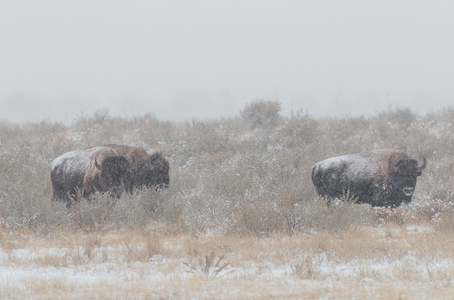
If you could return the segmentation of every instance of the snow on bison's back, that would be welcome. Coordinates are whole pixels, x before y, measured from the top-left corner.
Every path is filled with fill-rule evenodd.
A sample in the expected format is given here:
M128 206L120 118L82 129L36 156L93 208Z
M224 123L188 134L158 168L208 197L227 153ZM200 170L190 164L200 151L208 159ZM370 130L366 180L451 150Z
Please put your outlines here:
M331 198L341 198L348 193L352 197L357 198L358 203L368 203L374 206L399 206L402 202L409 203L411 199L416 185L417 179L426 165L426 161L424 157L421 167L417 160L409 157L407 153L399 150L387 149L373 151L351 154L329 158L315 164L312 169L312 180L319 194Z

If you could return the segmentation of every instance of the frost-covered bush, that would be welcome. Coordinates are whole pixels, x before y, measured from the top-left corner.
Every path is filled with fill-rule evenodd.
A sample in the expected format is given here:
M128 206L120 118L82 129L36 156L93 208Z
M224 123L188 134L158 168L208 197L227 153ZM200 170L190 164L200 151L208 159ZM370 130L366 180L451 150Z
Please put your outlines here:
M264 100L257 100L259 101L254 101L248 104L240 111L240 115L243 121L249 125L251 129L261 128L270 130L279 124L281 120L280 112L281 110L281 106L280 102L276 101Z
M373 226L390 223L400 226L411 223L437 223L442 228L452 228L447 220L453 216L450 204L454 199L454 138L452 134L454 119L452 110L445 110L420 117L407 109L384 112L372 117L316 118L300 112L287 116L280 116L280 102L258 101L249 104L234 118L186 123L162 122L151 114L129 118L113 117L106 111L100 111L91 116L80 116L70 126L49 122L18 124L0 122L0 229L18 231L25 228L41 235L50 235L62 231L84 231L137 228L143 228L151 223L160 224L172 233L211 231L237 235L268 235L279 231L283 233L333 231L366 225ZM170 187L162 192L142 190L113 202L105 195L97 195L89 202L83 199L68 210L63 203L51 202L52 192L49 171L52 160L65 152L107 143L121 143L141 146L151 152L161 150L170 163ZM401 209L374 211L365 206L349 202L328 206L316 193L311 180L311 168L318 161L333 156L380 148L395 148L407 151L413 156L424 155L429 163L417 183L413 204Z

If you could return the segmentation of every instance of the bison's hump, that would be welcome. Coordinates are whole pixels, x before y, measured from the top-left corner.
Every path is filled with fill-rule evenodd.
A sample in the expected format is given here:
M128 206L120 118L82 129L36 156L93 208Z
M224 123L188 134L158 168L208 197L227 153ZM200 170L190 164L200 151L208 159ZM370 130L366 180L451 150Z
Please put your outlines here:
M89 158L84 151L80 150L75 150L66 153L54 159L51 165L51 171L54 171L58 169L61 169L67 172L74 171L85 170L85 169L89 163Z
M332 157L318 163L319 169L325 172L341 173L350 178L361 178L368 179L374 176L374 170L369 157L362 155L344 155L342 156Z

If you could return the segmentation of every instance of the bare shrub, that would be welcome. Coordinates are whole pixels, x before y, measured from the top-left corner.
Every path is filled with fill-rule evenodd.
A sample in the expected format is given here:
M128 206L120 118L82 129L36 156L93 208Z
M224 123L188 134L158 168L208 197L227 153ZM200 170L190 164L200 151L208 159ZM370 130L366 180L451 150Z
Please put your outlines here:
M14 231L26 229L39 236L51 236L63 231L94 232L98 230L120 230L145 228L149 222L160 222L175 234L186 231L192 232L213 231L243 236L252 235L270 235L275 232L288 233L322 231L334 232L361 225L379 226L388 222L402 226L416 222L439 222L448 217L450 209L442 206L452 201L454 196L451 151L454 140L451 133L454 123L453 110L446 110L421 117L406 109L390 110L369 118L357 117L315 119L306 114L299 112L288 117L280 116L280 103L262 100L251 102L240 113L240 117L180 124L160 121L151 114L130 118L112 117L108 110L100 110L90 116L80 116L70 126L49 122L30 123L19 125L0 122L0 217L6 229ZM150 151L163 151L171 164L170 188L158 193L152 190L141 190L115 201L104 195L95 195L90 202L82 199L69 210L61 203L51 201L52 193L49 176L49 165L54 158L68 151L111 142L140 145ZM375 211L366 206L345 201L330 206L317 196L309 175L313 164L328 157L384 147L403 149L415 154L422 153L428 160L428 166L418 181L414 202L403 210ZM441 204L421 205L434 200Z
M285 118L281 125L274 131L273 135L273 139L278 143L283 146L287 148L300 147L308 146L314 143L318 139L322 136L323 132L319 121L314 119L308 115L298 111L295 115L293 112L289 118Z
M270 130L278 125L281 120L280 112L281 108L281 104L277 101L263 100L257 100L259 101L254 101L248 104L240 111L240 115L243 121L249 125L251 129L261 128Z
M74 203L71 207L71 214L70 219L71 223L75 225L78 230L86 232L94 232L100 230L110 230L114 229L113 224L109 221L113 213L113 205L112 200L108 195L94 194L90 202L84 198L80 198L77 203Z
M246 201L242 201L238 203L235 211L235 215L234 219L235 221L234 225L231 229L232 233L240 235L256 235L261 236L265 235L267 236L274 232L283 230L282 226L283 222L281 216L272 202L264 201L262 199L253 197L246 197Z
M425 224L435 221L436 222L442 220L447 216L454 210L454 204L451 202L440 200L435 199L422 202L411 203L411 212L414 217L415 221L420 223Z
M126 238L124 242L125 252L126 261L129 263L134 262L140 262L144 263L149 262L155 255L159 255L164 253L164 248L160 239L159 235L155 232L146 232L142 229L138 234L134 234L130 235L130 238ZM132 238L136 236L140 236L140 240L133 243Z
M396 123L400 124L404 126L404 128L408 128L417 118L417 115L413 112L412 112L410 108L404 108L398 107L396 108L388 108L388 110L383 112L379 113L377 117L384 120L388 122Z
M190 262L183 262L184 265L188 267L186 272L196 274L200 276L205 279L210 279L214 278L220 274L229 264L228 262L225 262L225 258L224 253L219 256L216 255L214 251L210 253L203 256L190 257ZM235 270L230 270L229 274Z
M91 232L115 230L128 229L139 229L145 227L152 220L156 217L156 213L159 208L159 195L153 195L155 192L149 191L149 194L139 192L131 196L125 195L120 199L111 198L108 194L94 194L89 200L81 198L70 207L67 211L67 226L72 230L86 232ZM148 199L147 195L152 196Z
M454 230L454 211L452 210L447 210L449 211L444 211L440 214L439 218L435 224L435 228L442 232L447 232L452 233Z
M379 224L393 223L397 225L401 226L410 222L413 218L413 214L405 210L401 207L396 208L384 207L374 207L371 211L376 222Z
M131 130L134 134L129 138L134 138L129 143L140 141L139 145L143 146L145 145L150 148L155 149L159 147L170 140L176 135L175 131L176 131L174 124L170 122L160 121L152 114L146 114L142 117L136 117L132 120Z
M335 200L328 204L328 200L321 197L299 203L298 208L301 214L299 229L305 232L341 232L348 229L357 228L363 225L372 224L372 222L369 205L356 204L354 201L348 198L341 200Z
M319 277L321 272L316 262L313 258L306 256L305 258L301 259L297 262L296 262L291 265L291 269L294 276L298 277L300 279L310 279L317 278Z
M322 155L321 158L325 158L338 155L340 154L360 152L366 150L370 150L375 148L375 144L380 142L378 141L371 131L371 126L370 121L363 117L353 118L348 117L343 119L333 118L323 120L322 124L321 133L318 140L314 141L318 146L319 154ZM370 142L367 145L366 142Z
M429 157L427 171L430 175L424 174L418 182L417 186L418 190L427 191L430 193L420 193L427 202L437 200L441 200L445 202L454 202L454 189L450 187L454 186L454 157L450 154L448 155L444 154L437 157Z

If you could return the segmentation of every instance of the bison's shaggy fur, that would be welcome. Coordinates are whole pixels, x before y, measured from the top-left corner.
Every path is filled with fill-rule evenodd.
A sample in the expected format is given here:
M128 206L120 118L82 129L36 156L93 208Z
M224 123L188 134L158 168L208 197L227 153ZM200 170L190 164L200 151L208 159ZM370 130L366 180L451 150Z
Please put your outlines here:
M159 188L168 186L170 181L169 174L169 163L160 152L153 153L152 155L148 155L145 149L135 146L112 144L106 146L108 146L116 150L119 154L124 156L129 160L132 165L132 172L131 181L128 185L128 189L132 192L134 188L153 187Z
M422 166L418 166L418 161L409 157L408 154L402 151L389 149L372 151L329 158L316 164L312 169L312 180L319 194L331 198L341 198L347 195L352 198L356 198L359 203L368 203L374 206L399 206L402 202L409 203L413 194L417 179L425 165L425 158Z
M53 190L54 199L65 201L69 207L72 200L77 198L78 192L87 198L96 191L101 192L108 192L113 196L120 197L131 175L131 166L129 162L125 157L120 155L113 148L102 146L81 150L76 150L68 152L55 159L51 166L51 179Z
M131 165L127 159L123 156L118 154L115 150L108 147L97 147L98 149L92 155L84 177L84 196L87 196L97 191L102 192L110 192L113 196L120 197L128 182L131 175Z

